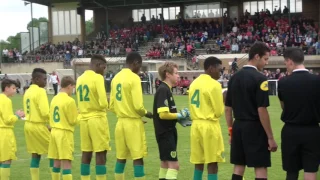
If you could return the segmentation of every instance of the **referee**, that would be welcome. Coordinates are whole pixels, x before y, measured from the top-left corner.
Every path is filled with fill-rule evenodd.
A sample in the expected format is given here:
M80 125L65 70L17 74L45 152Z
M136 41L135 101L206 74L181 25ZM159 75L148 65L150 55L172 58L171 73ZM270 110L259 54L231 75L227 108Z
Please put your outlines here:
M267 109L269 105L268 88L268 82L266 77L260 73L268 62L270 50L264 43L258 42L250 48L248 65L246 65L240 70L232 76L229 82L225 105L226 105L225 114L231 140L231 163L235 165L232 180L242 180L245 169L245 167L253 167L255 170L256 180L267 180L267 168L271 166L271 160L270 151L275 152L277 149L277 145L274 139L270 123L269 115ZM233 123L232 111L234 115L235 120Z
M298 48L288 48L284 53L284 57L287 70L292 74L284 78L279 81L278 92L279 99L283 110L281 117L281 119L285 124L282 130L281 137L281 148L283 168L287 173L286 180L298 180L299 170L304 169L304 179L311 180L316 180L316 172L318 171L320 156L320 130L319 126L320 118L320 79L319 77L308 72L308 71L303 64L304 60L304 54L302 50Z

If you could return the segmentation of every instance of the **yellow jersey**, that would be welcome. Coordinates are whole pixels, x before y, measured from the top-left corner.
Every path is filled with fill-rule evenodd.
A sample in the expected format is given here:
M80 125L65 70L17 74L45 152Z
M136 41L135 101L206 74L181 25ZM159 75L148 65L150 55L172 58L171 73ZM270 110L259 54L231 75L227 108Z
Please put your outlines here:
M208 75L204 74L202 74L191 83L189 90L189 105L190 115L192 120L206 120L219 121L219 119L223 114L224 110L224 106L222 92L222 88L220 83L212 78Z
M116 113L118 118L140 118L146 115L147 111L144 107L143 102L143 97L140 77L129 69L128 68L124 68L114 77L111 83L110 104L110 110Z
M18 117L15 115L14 115L12 107L12 102L10 98L9 98L4 94L0 94L0 128L2 127L9 128L13 128L14 123L18 120Z
M23 104L25 115L26 122L27 121L39 123L48 123L49 121L49 104L47 94L45 89L44 88L40 88L38 85L32 84L25 93L23 99Z
M87 120L91 118L102 117L106 117L107 114L108 104L105 87L105 84L104 79L102 75L98 74L91 70L86 70L77 80L76 86L76 90L78 107L80 112L80 116L79 120Z
M77 121L77 117L78 113L75 101L74 99L67 95L67 93L61 92L60 91L52 100L50 106L50 126L53 128L68 130L74 132L74 126L76 125Z

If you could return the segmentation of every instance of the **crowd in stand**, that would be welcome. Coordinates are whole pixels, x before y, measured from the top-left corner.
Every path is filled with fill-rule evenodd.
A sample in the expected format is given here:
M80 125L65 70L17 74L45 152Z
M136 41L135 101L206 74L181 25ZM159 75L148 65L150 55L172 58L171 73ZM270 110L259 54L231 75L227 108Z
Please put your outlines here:
M286 47L297 46L303 49L306 54L320 54L320 41L319 37L320 33L319 28L314 26L314 21L300 16L292 16L291 26L289 25L288 12L288 8L285 7L282 14L281 9L275 10L272 15L268 9L257 12L253 16L246 10L243 16L239 19L227 19L226 15L223 20L225 23L225 29L227 33L223 33L221 23L216 18L208 22L197 20L192 22L182 19L179 14L179 23L175 25L164 25L163 32L159 21L153 20L148 23L142 17L142 23L136 24L132 24L132 28L120 28L115 25L110 29L108 38L104 31L98 32L94 40L87 42L80 42L77 38L72 42L60 42L56 44L49 43L43 44L30 56L22 56L16 49L12 50L3 50L3 54L5 60L10 59L19 62L31 60L35 62L48 60L59 61L65 61L68 65L73 57L89 57L93 54L101 54L107 56L123 56L132 51L139 51L140 47L158 35L156 34L162 34L159 42L153 43L145 55L147 59L153 59L179 57L186 57L191 60L198 54L197 49L205 49L207 54L220 53L247 53L254 42L259 41L265 42L271 49L271 56L281 55L283 51Z
M244 16L239 19L230 19L226 25L225 23L227 33L222 33L221 23L217 21L204 22L194 21L193 23L180 19L179 24L172 26L165 26L164 29L163 36L159 43L152 46L146 55L148 58L158 58L162 57L167 58L190 55L191 58L195 52L197 54L197 49L204 48L208 54L219 53L247 53L254 42L259 41L265 42L271 49L271 55L274 56L281 55L285 48L294 46L302 48L306 54L314 55L315 54L320 54L320 42L319 38L320 32L318 28L314 26L314 21L300 16L292 16L291 26L289 25L288 8L285 7L282 14L280 9L275 11L271 16L269 9L259 11L252 17L248 11L244 12ZM212 43L207 43L209 39Z

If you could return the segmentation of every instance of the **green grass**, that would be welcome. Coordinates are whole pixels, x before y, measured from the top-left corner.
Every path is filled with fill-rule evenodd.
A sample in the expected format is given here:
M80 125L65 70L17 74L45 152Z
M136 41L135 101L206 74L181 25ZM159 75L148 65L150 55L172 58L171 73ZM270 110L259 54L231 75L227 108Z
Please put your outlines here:
M270 101L271 105L269 109L274 135L279 147L278 151L272 154L272 166L268 171L269 179L274 180L284 179L285 174L282 168L280 146L280 134L283 124L280 120L281 109L277 97L270 97ZM30 155L27 153L23 129L24 123L23 121L18 121L15 126L14 130L17 141L17 145L18 149L17 154L18 160L13 162L12 166L11 175L12 180L30 179L29 171ZM193 165L189 162L190 148L189 137L190 127L184 128L177 124L178 130L178 156L180 165L180 169L178 179L183 180L191 180L193 176ZM145 159L145 171L147 180L157 180L160 161L159 158L157 146L155 138L153 124L151 120L147 120L150 121L145 125L148 149L148 155ZM228 136L226 124L224 117L221 120L225 147L226 161L227 162L219 164L219 171L218 175L220 180L227 180L231 178L233 167L229 162L229 158L230 148L228 142ZM113 180L114 178L113 174L116 157L115 156L114 130L117 119L113 113L109 113L108 117L110 128L112 150L108 152L107 161L108 180ZM81 158L80 143L79 126L76 127L75 134L75 157L73 164L72 172L75 180L80 180L80 163ZM52 178L48 167L49 161L44 157L40 164L40 180L48 180ZM188 107L187 96L175 96L175 100L178 108ZM133 174L132 161L127 161L125 172L126 174L126 179L133 180ZM22 108L22 96L18 95L13 98L14 110ZM153 101L153 96L144 96L145 106L148 110L152 111ZM247 169L245 175L246 180L250 180L254 179L254 173L253 169ZM95 179L94 159L91 164L91 169L92 179ZM203 179L207 179L205 171L204 173ZM50 101L53 96L49 96Z

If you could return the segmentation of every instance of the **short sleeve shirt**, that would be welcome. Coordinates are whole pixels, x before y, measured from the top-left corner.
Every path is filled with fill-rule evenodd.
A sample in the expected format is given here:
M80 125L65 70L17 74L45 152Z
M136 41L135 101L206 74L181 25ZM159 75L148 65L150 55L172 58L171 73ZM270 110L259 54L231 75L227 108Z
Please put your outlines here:
M259 117L258 110L259 107L269 107L268 84L267 78L262 73L258 72L256 68L252 66L244 66L243 68L232 76L228 84L228 88L226 100L225 105L233 108L234 116L236 120L249 121L259 121Z
M154 97L153 112L154 116L153 119L155 131L156 135L160 135L168 131L174 130L176 127L177 120L164 120L160 119L159 114L159 113L164 112L177 113L177 111L175 103L172 94L171 88L164 82L162 82L158 88Z
M295 70L291 75L283 78L279 81L278 90L278 94L279 98L284 104L283 113L282 111L281 119L284 123L288 124L301 125L318 125L320 122L320 79L318 76L311 74L306 70Z

